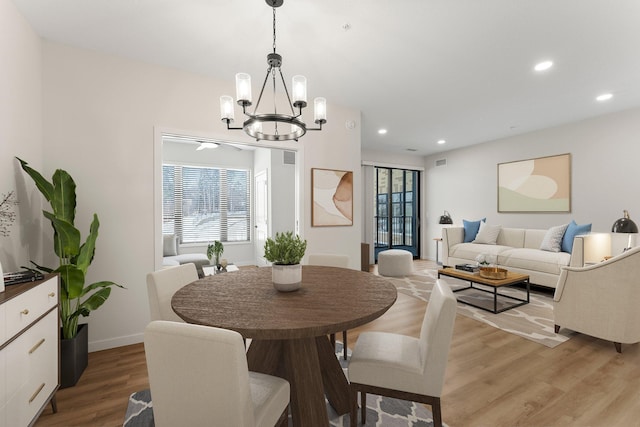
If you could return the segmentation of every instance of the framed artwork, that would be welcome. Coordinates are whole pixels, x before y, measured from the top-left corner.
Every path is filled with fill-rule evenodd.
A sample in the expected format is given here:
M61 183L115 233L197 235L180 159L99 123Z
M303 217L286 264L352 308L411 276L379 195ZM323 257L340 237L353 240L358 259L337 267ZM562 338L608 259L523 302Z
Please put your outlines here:
M498 164L497 168L498 178L498 212L571 212L571 154L565 154L511 162Z
M312 203L312 226L353 226L353 172L327 169L311 168Z

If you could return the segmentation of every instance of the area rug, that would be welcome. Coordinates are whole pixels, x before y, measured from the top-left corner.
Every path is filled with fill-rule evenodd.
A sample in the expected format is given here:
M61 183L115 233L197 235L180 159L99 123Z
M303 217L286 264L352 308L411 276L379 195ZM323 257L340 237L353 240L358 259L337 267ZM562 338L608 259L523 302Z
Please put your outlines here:
M458 306L458 313L507 332L512 333L552 348L570 339L575 333L563 328L557 335L554 331L553 310L553 299L551 295L532 290L530 294L530 303L501 313L496 314L470 306L459 301ZM437 269L425 269L403 278L388 278L396 287L399 292L427 301L437 276ZM477 291L465 291L455 296L471 296L493 302L493 295L485 292ZM441 277L449 284L453 290L469 287L469 282L445 276ZM498 292L508 295L512 295L518 298L526 298L525 289L509 288L501 288Z
M368 394L367 401L366 427L429 427L433 426L432 414L424 405L402 400ZM154 427L153 411L150 391L147 389L130 395L123 427ZM331 427L346 427L350 426L349 414L338 416L327 401L327 409ZM342 343L336 342L336 355L346 373L351 353L347 348L348 356L346 362L342 357ZM291 417L288 424L292 426Z

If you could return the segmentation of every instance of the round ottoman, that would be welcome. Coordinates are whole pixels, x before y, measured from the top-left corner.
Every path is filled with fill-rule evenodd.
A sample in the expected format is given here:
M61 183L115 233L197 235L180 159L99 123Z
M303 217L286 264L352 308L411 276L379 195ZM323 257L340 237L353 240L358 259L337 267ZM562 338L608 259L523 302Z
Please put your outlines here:
M404 276L412 274L413 268L413 256L411 252L404 250L396 249L384 250L378 254L378 273L383 276Z

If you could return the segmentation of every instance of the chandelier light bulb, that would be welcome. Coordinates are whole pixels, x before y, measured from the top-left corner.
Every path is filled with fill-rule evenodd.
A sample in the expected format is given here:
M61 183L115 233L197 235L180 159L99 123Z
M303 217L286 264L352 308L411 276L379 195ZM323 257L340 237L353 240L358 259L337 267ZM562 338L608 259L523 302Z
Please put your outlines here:
M326 99L322 97L318 97L314 99L314 123L326 123L327 115Z
M296 75L292 77L293 99L294 104L297 102L303 102L306 106L307 98L307 80L304 76L300 75Z
M252 100L251 91L251 78L249 74L245 73L236 73L236 96L238 103L243 104L247 103L249 106Z
M234 121L234 114L233 97L225 95L220 97L220 101L221 119L223 120L227 120Z

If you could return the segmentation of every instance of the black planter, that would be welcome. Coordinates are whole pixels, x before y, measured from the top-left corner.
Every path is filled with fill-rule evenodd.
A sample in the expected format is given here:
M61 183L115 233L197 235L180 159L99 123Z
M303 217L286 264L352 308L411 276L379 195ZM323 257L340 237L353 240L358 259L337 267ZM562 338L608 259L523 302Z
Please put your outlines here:
M88 364L88 324L81 324L78 328L78 333L73 339L65 339L61 338L60 345L60 388L65 388L74 386L77 382L84 371Z

